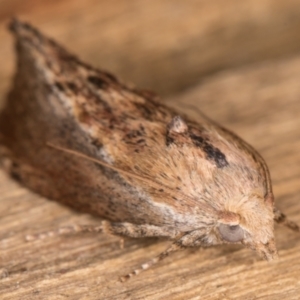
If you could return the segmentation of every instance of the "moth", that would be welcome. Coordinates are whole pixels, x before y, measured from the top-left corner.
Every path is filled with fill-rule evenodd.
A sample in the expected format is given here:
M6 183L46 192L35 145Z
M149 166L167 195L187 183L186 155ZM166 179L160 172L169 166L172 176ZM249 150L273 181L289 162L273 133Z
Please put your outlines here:
M171 241L169 248L121 279L126 280L160 261L171 253L189 247L206 247L223 244L241 244L255 251L265 259L272 260L278 257L274 239L274 221L284 224L295 231L299 231L298 225L291 221L275 207L270 176L267 165L258 152L236 135L203 115L194 120L167 107L158 101L153 93L140 90L127 85L108 72L97 69L81 61L52 40L45 36L29 24L14 19L9 26L16 39L17 69L5 107L0 116L0 140L3 166L11 176L35 192L76 209L106 219L97 226L76 226L59 229L54 233L89 232L108 233L125 237L163 237ZM31 238L46 236L50 233L41 233Z

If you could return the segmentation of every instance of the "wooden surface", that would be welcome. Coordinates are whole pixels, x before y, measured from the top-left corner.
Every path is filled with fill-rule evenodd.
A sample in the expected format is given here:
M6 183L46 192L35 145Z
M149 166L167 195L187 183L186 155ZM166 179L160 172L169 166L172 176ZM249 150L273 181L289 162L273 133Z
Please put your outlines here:
M172 1L162 1L169 7L163 10L158 1L152 1L152 5L125 4L121 1L87 1L53 1L53 5L31 0L26 5L17 0L0 2L1 25L0 36L0 99L3 100L13 70L13 55L10 37L2 27L11 13L21 12L25 19L31 20L47 33L61 41L71 50L91 63L114 71L125 79L170 95L164 100L197 118L198 109L234 131L257 148L265 158L271 170L277 206L285 212L294 220L300 223L300 56L295 55L300 44L299 39L294 37L300 30L296 1L243 1L246 8L236 15L238 2L232 0L227 2L226 13L221 14L221 1L192 1L189 8L184 1L173 1L175 6L188 10L193 17L180 19L180 24L175 26L176 14L168 15ZM119 282L118 277L126 273L163 250L168 242L153 239L139 240L126 240L122 250L119 238L105 235L80 235L52 238L25 243L25 235L48 230L70 224L97 224L98 220L87 215L78 214L56 203L44 199L21 187L0 170L0 299L244 299L300 299L300 235L276 225L276 238L280 257L278 261L270 263L261 260L252 252L239 246L223 246L203 250L195 249L181 252L173 255L160 264L126 283ZM252 50L232 33L241 31L244 23L254 42ZM156 32L161 32L159 48L151 47ZM214 36L212 23L228 29ZM184 92L179 92L201 77L201 83ZM234 53L224 65L224 55L230 50ZM175 41L183 39L187 46L174 46ZM225 32L231 32L227 38L232 42L224 45ZM141 38L139 32L145 26L147 34ZM130 14L135 6L136 20ZM135 40L134 49L128 44ZM105 41L105 47L101 46L100 40ZM202 4L208 16L200 8ZM273 61L266 62L270 55ZM225 68L224 72L215 72Z

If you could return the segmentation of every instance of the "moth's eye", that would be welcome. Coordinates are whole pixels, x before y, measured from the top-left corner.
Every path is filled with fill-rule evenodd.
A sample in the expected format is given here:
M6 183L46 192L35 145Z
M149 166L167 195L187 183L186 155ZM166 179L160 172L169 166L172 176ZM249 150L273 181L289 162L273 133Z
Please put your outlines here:
M244 230L238 225L234 225L220 224L219 227L219 231L223 239L229 242L236 242L241 241L244 237Z

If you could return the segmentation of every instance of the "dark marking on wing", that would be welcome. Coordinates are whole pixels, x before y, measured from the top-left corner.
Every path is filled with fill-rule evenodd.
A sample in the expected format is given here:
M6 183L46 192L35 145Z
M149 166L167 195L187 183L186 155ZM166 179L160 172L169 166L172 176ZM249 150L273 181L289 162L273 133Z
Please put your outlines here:
M73 94L77 94L79 90L79 89L75 83L67 81L68 82L62 82L56 81L54 85L60 92L62 92L66 93L71 91Z
M102 71L101 74L102 74L112 82L110 83L120 84L118 79L117 78L117 77L110 73L105 71Z
M10 172L10 176L15 180L21 183L22 183L22 178L20 174L16 168L11 168Z
M169 146L175 142L174 138L168 135L166 137L166 146Z
M148 120L152 121L154 116L155 112L147 103L139 103L135 102L134 104L138 111L140 111L141 115L147 120Z
M141 130L131 130L126 134L126 138L131 139L144 136L144 132Z
M113 111L113 110L107 101L106 101L101 97L98 95L94 95L94 101L98 104L102 105L102 106L107 114L108 114L112 115Z
M64 92L65 89L63 85L59 82L55 82L55 86L62 92Z
M99 140L95 138L94 138L90 140L92 141L91 142L97 149L101 149L103 146L103 145L100 140Z
M76 84L70 81L69 81L67 82L66 83L67 86L72 92L77 93L78 93L79 89Z
M228 166L228 163L226 157L219 149L215 147L202 137L194 134L190 134L190 138L191 138L195 146L200 148L205 152L207 159L214 161L216 165L218 168L222 168Z
M88 76L87 79L90 83L94 85L96 88L103 89L107 87L107 83L102 79L100 77L92 76Z

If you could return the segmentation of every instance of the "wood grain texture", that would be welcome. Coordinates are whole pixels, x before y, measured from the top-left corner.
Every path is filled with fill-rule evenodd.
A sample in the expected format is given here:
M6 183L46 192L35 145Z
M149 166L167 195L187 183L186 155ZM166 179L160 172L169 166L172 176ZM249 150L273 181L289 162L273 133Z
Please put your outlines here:
M261 260L252 252L239 246L225 246L201 250L188 250L173 255L157 266L126 283L118 282L119 277L165 249L167 242L153 239L139 240L126 240L122 250L119 238L105 235L79 235L52 238L33 242L25 242L25 235L73 224L98 224L98 220L87 215L78 214L58 204L38 196L18 185L0 171L0 299L232 299L299 299L300 289L300 235L280 226L276 227L277 245L280 257L278 261L270 263ZM263 62L222 72L205 78L200 85L184 93L175 95L166 100L169 105L175 106L197 118L197 108L211 117L238 134L260 151L270 166L277 206L300 224L300 204L299 200L300 178L300 56L267 63ZM187 71L179 72L162 67L160 75L154 79L156 73L144 63L139 67L140 78L130 77L129 67L120 63L129 52L129 48L118 47L124 40L102 51L91 33L94 22L71 35L69 30L77 24L76 14L86 6L79 1L60 1L56 6L36 6L36 10L25 7L23 11L24 16L42 27L47 33L75 49L77 54L95 64L98 56L90 54L99 51L103 58L97 64L115 71L127 79L150 86L160 81L156 90L163 90L160 85L166 84L168 93L178 90L167 83L172 79L194 80L197 76ZM13 64L13 57L8 35L1 27L0 35L1 54L0 97L4 98ZM171 54L172 45L160 50L162 63ZM280 55L293 53L289 44L279 40L283 49ZM145 61L145 48L135 48L136 54L140 53L140 61ZM62 13L60 21L49 20L60 8ZM248 54L252 61L260 61L268 55L263 56ZM279 2L281 6L289 5L291 15L294 1ZM116 69L108 61L120 56ZM87 1L86 10L93 11L92 1ZM109 18L105 27L108 31L113 22ZM264 17L265 22L275 23L276 18L270 16L271 21ZM186 56L193 55L194 49L188 49ZM139 65L139 60L132 59L131 65ZM100 6L94 4L95 18ZM224 67L235 66L233 61ZM68 12L66 6L74 4ZM238 64L244 64L248 60L241 60ZM286 11L281 8L283 19ZM267 5L273 1L261 1ZM107 41L113 33L108 32ZM126 17L118 15L121 21ZM195 64L195 70L202 64ZM205 69L203 75L211 72ZM212 49L209 43L204 46ZM10 10L3 19L15 9ZM109 53L115 47L114 54ZM175 60L170 58L170 64Z

